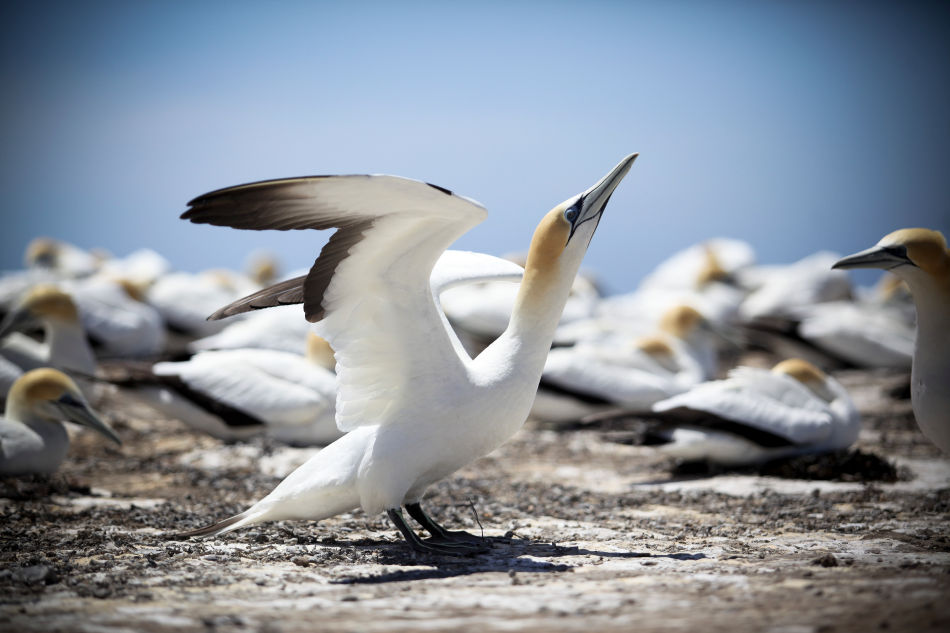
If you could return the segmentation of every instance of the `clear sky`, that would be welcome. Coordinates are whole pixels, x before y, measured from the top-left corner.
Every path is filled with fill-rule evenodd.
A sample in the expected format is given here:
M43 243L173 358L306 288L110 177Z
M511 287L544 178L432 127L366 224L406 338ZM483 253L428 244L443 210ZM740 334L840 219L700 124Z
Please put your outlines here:
M178 219L189 198L220 187L268 178L331 173L390 173L426 180L481 201L490 217L455 246L497 254L525 249L538 218L554 205L589 186L626 154L638 150L640 158L613 198L585 261L614 292L631 289L645 272L674 250L715 235L748 239L764 263L791 261L822 248L852 253L902 225L950 229L950 10L932 3L816 2L220 2L85 1L7 3L0 10L0 209L0 269L19 268L27 241L41 234L123 255L141 246L154 248L182 270L241 265L251 249L276 251L286 269L308 267L325 237L314 233L247 232L193 225Z

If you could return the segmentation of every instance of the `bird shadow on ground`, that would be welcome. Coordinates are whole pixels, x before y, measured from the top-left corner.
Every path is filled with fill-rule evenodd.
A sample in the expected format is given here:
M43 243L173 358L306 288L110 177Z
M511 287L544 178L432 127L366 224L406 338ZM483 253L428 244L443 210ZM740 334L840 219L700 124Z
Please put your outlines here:
M378 563L401 566L414 565L426 567L422 569L400 570L333 580L332 584L376 584L405 581L449 578L485 572L505 572L511 575L518 573L561 572L573 570L577 565L549 562L537 558L555 558L573 556L593 556L605 558L639 558L648 559L667 558L686 561L706 558L705 554L695 553L653 554L646 552L625 552L592 550L575 546L566 546L548 542L535 542L522 537L485 537L492 547L486 552L467 557L422 554L411 551L405 543L387 543L381 550L378 543L372 545L379 553Z

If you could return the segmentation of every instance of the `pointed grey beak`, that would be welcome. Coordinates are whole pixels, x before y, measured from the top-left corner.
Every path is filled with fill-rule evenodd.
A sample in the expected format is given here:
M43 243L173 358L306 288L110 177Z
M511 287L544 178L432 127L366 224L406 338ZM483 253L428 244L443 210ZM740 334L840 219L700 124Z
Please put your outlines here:
M63 416L67 420L90 428L100 433L117 444L121 445L121 440L113 430L93 412L85 402L67 393L51 403Z
M611 195L628 171L639 154L634 152L623 159L604 177L589 189L580 195L580 212L572 225L569 240L580 225L590 220L599 220Z
M832 269L848 269L871 268L889 270L902 265L914 265L907 255L905 246L882 246L878 245L843 258L833 264Z

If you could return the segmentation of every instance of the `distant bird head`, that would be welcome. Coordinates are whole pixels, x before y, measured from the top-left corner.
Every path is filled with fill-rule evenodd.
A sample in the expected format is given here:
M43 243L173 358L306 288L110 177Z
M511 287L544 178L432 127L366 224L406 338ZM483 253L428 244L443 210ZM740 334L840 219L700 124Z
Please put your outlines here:
M91 410L74 381L65 374L52 368L41 368L27 372L16 380L8 392L6 410L6 417L26 422L38 420L55 421L70 421L93 429L116 443L121 444L119 437Z
M828 402L834 401L836 394L828 387L828 376L814 365L800 358L790 358L775 365L772 370L773 373L786 375L798 381L822 399Z
M690 305L682 304L674 306L665 312L660 319L659 328L664 332L682 340L688 339L694 332L707 330L709 325L704 316L696 309Z
M695 284L696 288L701 289L713 282L727 282L731 280L731 275L722 265L711 244L707 243L703 245L704 259L702 267L697 275Z
M79 323L79 315L77 307L69 294L52 285L43 284L34 287L26 294L15 309L9 313L0 326L0 338L9 332L28 328L38 322L56 321L70 323Z
M39 237L32 240L27 247L24 259L25 263L28 268L40 268L55 269L57 265L60 248L59 243L51 238L43 237Z
M843 258L834 264L834 268L848 269L857 268L875 268L889 270L909 284L913 290L915 284L936 282L943 290L950 292L950 254L945 237L938 231L920 228L909 228L895 231L884 237L873 247Z

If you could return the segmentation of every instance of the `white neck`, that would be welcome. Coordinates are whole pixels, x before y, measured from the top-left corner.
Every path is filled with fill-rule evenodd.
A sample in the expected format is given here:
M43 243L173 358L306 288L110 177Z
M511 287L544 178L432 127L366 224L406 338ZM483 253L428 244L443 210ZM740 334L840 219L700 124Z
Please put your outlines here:
M79 323L60 319L45 319L44 325L46 342L49 348L50 362L62 368L76 370L84 372L94 373L96 365L95 356L86 338L84 331Z

